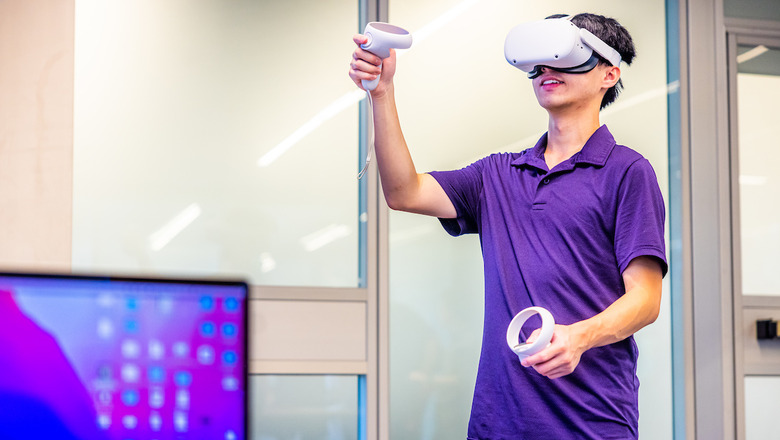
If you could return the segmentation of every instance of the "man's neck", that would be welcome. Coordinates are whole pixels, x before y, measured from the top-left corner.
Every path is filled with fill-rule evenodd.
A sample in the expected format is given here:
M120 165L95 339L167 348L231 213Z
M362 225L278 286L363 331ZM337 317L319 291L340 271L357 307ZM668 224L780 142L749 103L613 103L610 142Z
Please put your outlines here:
M549 169L551 170L560 163L568 159L581 150L587 141L596 130L600 127L599 116L599 112L578 112L577 114L571 115L556 115L550 114L548 125L548 129L547 144L544 156Z

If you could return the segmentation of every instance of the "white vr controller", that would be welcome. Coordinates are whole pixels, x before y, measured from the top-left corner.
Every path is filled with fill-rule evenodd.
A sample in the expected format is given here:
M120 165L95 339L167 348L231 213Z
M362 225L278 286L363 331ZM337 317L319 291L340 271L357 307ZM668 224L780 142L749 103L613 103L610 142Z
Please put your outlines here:
M383 59L390 57L390 48L403 49L408 49L412 44L412 35L407 31L402 28L387 23L379 22L371 22L365 26L364 34L367 38L367 42L361 45L361 48ZM374 90L378 84L379 80L379 75L373 81L362 80L363 87L368 91Z
M521 361L525 358L539 352L550 344L553 334L555 323L552 314L547 310L541 307L530 307L523 310L513 318L507 330L507 343L509 347L518 357ZM529 318L535 314L539 314L542 320L542 327L537 339L531 343L519 343L520 333L523 325Z

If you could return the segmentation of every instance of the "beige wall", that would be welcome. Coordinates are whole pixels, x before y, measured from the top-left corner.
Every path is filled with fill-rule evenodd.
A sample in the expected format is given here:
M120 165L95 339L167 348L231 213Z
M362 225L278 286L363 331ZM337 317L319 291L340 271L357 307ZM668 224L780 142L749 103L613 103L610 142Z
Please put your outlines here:
M71 254L73 107L74 0L2 0L0 7L0 269L50 269L65 270L70 267Z

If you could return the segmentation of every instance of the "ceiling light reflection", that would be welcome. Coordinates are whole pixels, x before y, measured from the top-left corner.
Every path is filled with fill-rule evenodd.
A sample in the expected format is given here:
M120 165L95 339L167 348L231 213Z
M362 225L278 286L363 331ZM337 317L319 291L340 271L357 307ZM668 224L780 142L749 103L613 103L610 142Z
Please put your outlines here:
M301 238L300 241L306 251L312 252L325 246L339 239L349 236L351 232L349 226L342 224L332 224L320 230Z
M257 162L258 167L266 167L270 165L296 144L323 124L351 106L365 98L365 92L359 89L343 95L327 106L281 142L266 153ZM456 17L464 12L470 7L476 4L480 0L465 0L447 11L412 34L415 46L450 22ZM406 51L399 51L399 57Z
M264 252L259 255L260 263L260 269L262 273L267 273L273 271L277 266L277 262L269 252Z
M270 150L258 160L257 165L260 167L265 167L271 164L296 144L325 122L331 119L346 109L365 98L365 92L359 89L343 95L327 106L280 143Z
M465 0L445 12L413 33L413 44L417 45L439 30L465 11L479 2L479 0Z
M742 63L757 57L770 50L766 46L762 45L759 45L737 56L736 60L738 64Z
M196 202L187 207L158 230L149 236L149 243L150 247L154 252L159 251L164 247L195 220L201 215L202 211L200 207Z
M761 186L765 185L769 180L767 176L739 175L739 184L746 186Z

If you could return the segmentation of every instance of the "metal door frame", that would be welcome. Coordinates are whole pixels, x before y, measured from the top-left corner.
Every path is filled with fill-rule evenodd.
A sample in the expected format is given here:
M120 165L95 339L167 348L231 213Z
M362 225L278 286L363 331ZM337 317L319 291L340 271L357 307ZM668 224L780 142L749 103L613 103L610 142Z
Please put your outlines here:
M734 372L736 440L746 439L744 380L747 375L780 375L780 366L767 369L760 365L753 365L746 361L743 330L745 329L744 314L746 310L771 307L780 309L780 297L761 295L743 295L742 288L741 224L740 215L739 162L738 91L737 79L738 69L736 57L738 45L763 45L774 48L780 49L780 23L748 20L726 20L727 49L729 141L730 179L730 208L732 232L732 267L733 325L734 357Z

